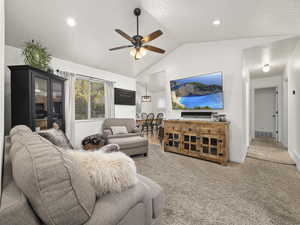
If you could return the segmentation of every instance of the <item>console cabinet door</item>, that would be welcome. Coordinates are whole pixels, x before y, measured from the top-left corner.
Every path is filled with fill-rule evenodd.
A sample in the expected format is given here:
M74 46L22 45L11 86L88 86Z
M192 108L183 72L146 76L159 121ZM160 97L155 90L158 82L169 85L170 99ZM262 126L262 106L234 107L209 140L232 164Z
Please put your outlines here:
M206 156L217 157L222 156L223 158L224 150L224 136L218 135L201 134L199 143L201 150L202 154L205 154Z
M181 145L182 139L181 134L179 132L175 132L172 130L167 130L165 134L165 141L164 139L165 150L175 152L180 152L182 147Z

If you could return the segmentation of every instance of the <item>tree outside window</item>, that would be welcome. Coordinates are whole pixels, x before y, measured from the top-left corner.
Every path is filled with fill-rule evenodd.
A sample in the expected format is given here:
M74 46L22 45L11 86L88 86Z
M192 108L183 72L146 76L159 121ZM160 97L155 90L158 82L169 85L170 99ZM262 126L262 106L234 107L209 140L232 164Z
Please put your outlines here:
M104 88L104 84L102 83L97 83L91 82L91 93L90 97L91 107L91 118L94 118L105 117L105 103Z
M78 120L83 120L101 118L105 116L105 100L104 83L92 82L92 81L77 79L75 85L75 119Z

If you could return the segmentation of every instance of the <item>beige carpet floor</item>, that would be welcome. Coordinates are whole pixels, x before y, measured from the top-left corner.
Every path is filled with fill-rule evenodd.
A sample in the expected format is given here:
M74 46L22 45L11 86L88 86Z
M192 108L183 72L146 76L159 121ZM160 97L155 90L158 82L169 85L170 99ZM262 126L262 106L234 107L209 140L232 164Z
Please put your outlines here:
M148 157L135 157L138 172L153 179L163 187L166 194L166 204L158 225L295 225L300 224L300 175L295 166L278 164L250 158L247 158L244 164L239 164L231 163L226 167L213 163L205 161L171 153L166 153L161 150L159 145L150 145L150 151Z
M252 142L248 149L248 153L247 156L258 159L263 160L269 161L271 162L284 164L291 165L295 165L295 163L290 156L287 150L280 143L276 143L271 139L257 138L252 141Z

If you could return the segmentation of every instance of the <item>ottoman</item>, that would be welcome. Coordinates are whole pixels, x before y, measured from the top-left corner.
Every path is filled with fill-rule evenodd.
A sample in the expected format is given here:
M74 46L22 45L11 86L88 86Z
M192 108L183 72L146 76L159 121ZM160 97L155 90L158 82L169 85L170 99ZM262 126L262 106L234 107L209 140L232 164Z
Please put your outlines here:
M120 151L121 151L130 156L142 154L144 154L144 156L147 156L148 150L148 141L146 138L139 136L128 136L124 137L112 137L107 139L107 143L110 144L118 144L120 147Z

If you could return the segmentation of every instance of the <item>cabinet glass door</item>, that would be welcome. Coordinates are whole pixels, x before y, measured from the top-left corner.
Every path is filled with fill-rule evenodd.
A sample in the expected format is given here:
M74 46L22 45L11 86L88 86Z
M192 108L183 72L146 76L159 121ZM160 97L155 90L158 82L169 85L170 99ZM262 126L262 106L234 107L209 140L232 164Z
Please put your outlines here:
M52 80L51 85L52 95L51 93L52 101L51 119L50 123L52 127L54 122L55 123L62 129L64 129L64 125L63 121L64 121L63 117L64 113L64 107L63 92L64 94L63 87L64 83L60 81L54 80Z
M34 95L35 93L34 100L34 104L35 114L33 119L34 119L35 128L37 131L40 130L47 129L48 127L48 114L49 110L48 99L48 81L49 80L38 77L34 77Z

